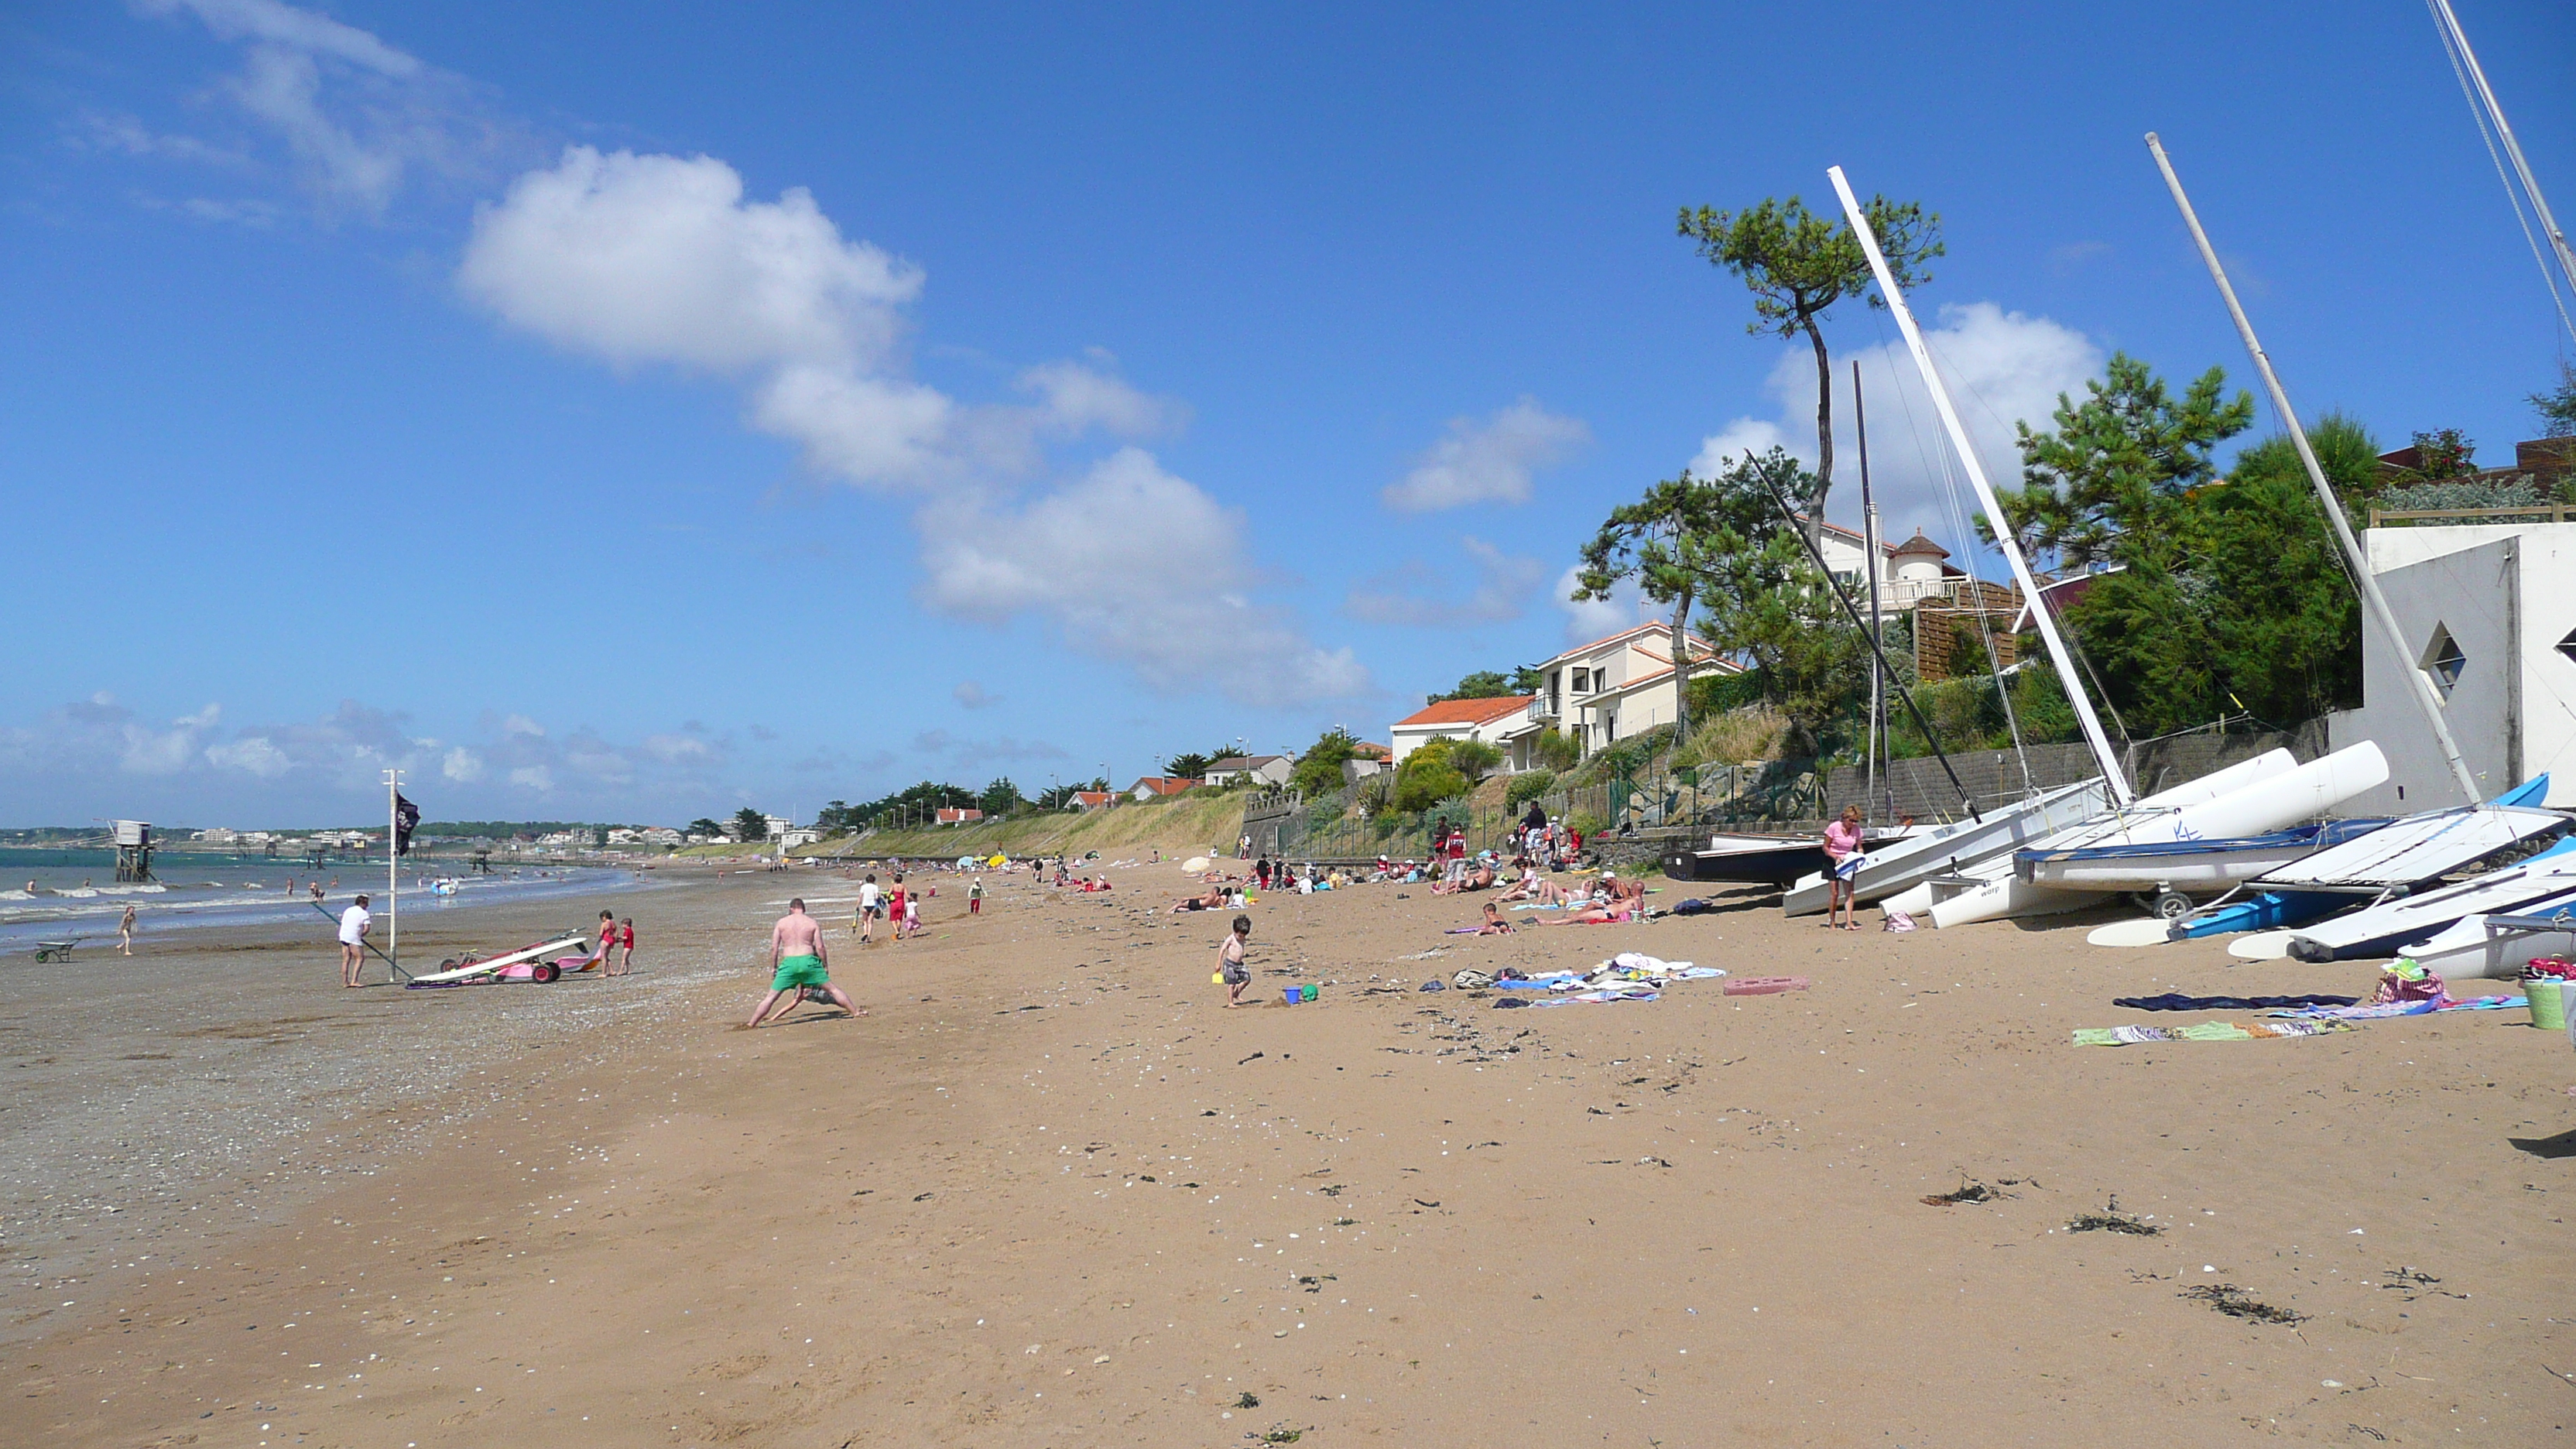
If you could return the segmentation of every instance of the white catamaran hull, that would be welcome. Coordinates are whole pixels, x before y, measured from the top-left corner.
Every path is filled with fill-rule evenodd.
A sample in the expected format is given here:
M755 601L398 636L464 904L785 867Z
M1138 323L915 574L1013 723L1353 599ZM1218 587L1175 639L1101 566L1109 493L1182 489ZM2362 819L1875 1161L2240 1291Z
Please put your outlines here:
M2391 957L2403 943L2426 940L2472 915L2516 913L2529 903L2576 888L2576 842L2564 842L2527 861L2462 882L2389 901L2297 929L2288 940L2288 955L2306 963Z
M1868 854L1855 882L1855 901L1866 904L1905 890L1931 875L1954 872L2050 837L2109 808L2109 796L2103 781L2097 779L2051 789L2024 801L1986 811L1983 821L1963 821L1941 826ZM1829 906L1829 889L1823 874L1803 876L1784 894L1784 912L1791 917L1821 912Z
M2386 758L2374 743L2365 742L2298 766L2287 751L2276 751L2139 803L2154 814L2130 813L2042 847L2060 850L2257 834L2313 817L2387 780ZM2069 910L2107 898L2107 892L2060 890L2017 879L2009 858L1981 866L1965 881L1925 883L1934 898L1925 904L1932 925L1944 928L2007 917ZM2200 795L2198 800L2174 799L2186 793Z
M2449 980L2513 978L2535 958L2576 956L2576 918L2563 930L2511 931L2490 929L2487 913L2470 915L2427 940L2403 947L2399 953ZM2501 915L2546 917L2576 910L2576 889L2524 903Z
M2274 750L2131 804L2125 818L2145 818L2182 805L2201 803L2240 786L2290 771L2296 763L2286 750ZM1884 909L1921 915L1951 896L2010 876L2013 853L1962 862L1954 868L1924 872L1914 884L1881 900ZM2068 821L2054 832L2015 849L2052 849L2094 843L2101 830L2124 817L2110 815L2107 791L2100 796L2101 809L2081 819Z

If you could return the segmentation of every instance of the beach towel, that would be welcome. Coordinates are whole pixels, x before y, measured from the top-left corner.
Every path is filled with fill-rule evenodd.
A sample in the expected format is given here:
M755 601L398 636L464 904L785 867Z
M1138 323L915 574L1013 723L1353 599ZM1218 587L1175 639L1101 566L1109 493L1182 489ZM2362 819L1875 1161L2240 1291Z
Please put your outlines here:
M2340 1021L2345 1022L2425 1015L2458 1010L2496 1010L2527 1006L2527 999L2519 995L2490 995L2475 998L2376 1002L2342 1006L2319 1006L2273 1012L2274 1016Z
M2133 1026L2075 1029L2072 1044L2078 1046L2105 1046L2176 1041L2232 1041L2313 1036L2354 1029L2348 1022L2320 1020L2273 1020L2240 1025L2228 1023L2199 1023L2181 1027Z

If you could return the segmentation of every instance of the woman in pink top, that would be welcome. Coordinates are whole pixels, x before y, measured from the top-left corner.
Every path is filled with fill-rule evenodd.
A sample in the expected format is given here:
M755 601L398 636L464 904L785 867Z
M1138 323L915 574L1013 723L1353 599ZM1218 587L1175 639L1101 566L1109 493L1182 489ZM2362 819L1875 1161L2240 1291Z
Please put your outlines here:
M1862 830L1860 809L1856 806L1847 806L1838 819L1829 823L1824 831L1823 849L1828 861L1829 905L1827 928L1858 929L1854 914L1854 878L1861 862Z

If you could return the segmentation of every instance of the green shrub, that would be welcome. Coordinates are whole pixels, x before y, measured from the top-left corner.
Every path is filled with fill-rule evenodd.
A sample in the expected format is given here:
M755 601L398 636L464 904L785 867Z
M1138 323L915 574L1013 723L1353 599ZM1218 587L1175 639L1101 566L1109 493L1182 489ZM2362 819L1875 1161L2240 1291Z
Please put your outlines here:
M1398 775L1392 799L1396 810L1406 812L1419 812L1450 798L1467 792L1469 785L1463 774L1442 759L1420 760L1427 751L1415 751Z
M1462 739L1450 743L1446 755L1447 763L1470 780L1480 780L1503 761L1504 755L1496 746L1474 739Z
M1506 790L1506 802L1508 806L1516 808L1547 793L1555 785L1556 775L1554 771L1542 768L1529 771L1513 777Z
M1534 754L1539 764L1545 769L1560 773L1575 766L1581 758L1579 748L1570 736L1551 726L1541 733L1534 746Z

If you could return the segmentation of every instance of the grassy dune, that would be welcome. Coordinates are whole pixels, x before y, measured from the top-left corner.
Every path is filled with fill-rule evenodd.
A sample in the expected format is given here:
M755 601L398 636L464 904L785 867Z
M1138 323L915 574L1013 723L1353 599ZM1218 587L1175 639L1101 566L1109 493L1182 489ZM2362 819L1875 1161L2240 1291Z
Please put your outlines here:
M1066 853L1077 857L1090 851L1131 855L1141 848L1160 847L1166 856L1190 856L1214 849L1230 851L1241 833L1244 794L1238 793L1183 797L1147 803L1131 802L1086 814L1050 813L966 826L880 831L860 839L829 841L793 852L799 856L874 858L899 855L945 858L1000 853L1013 857Z

